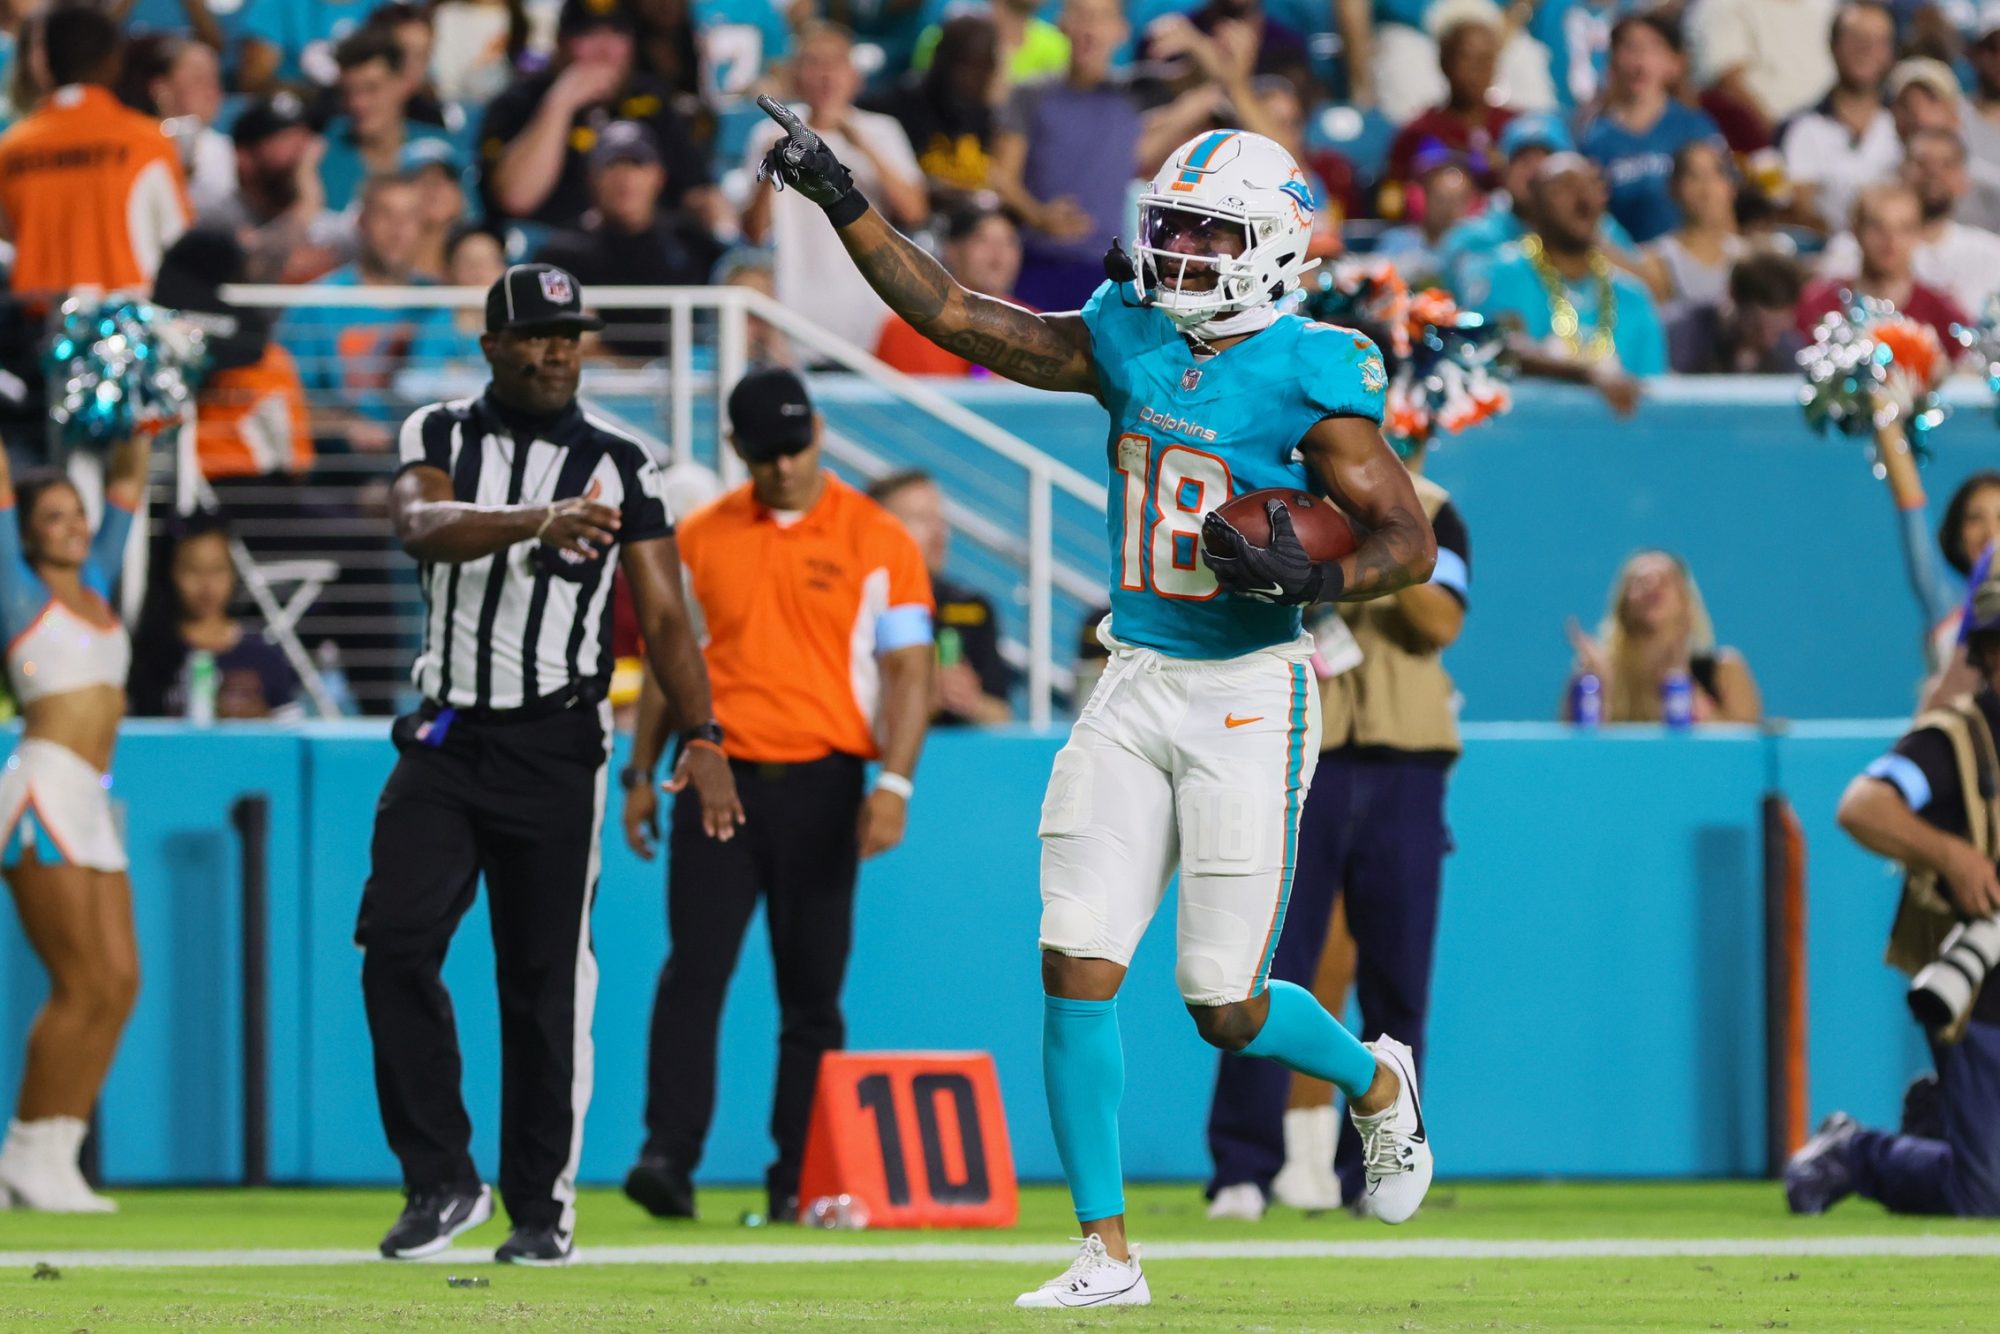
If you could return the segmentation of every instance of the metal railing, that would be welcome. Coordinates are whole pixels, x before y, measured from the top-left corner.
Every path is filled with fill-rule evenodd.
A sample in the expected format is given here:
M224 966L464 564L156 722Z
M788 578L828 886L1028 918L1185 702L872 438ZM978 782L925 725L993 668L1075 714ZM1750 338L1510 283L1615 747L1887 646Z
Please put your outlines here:
M860 375L895 399L1025 473L1026 542L1014 543L970 506L954 503L948 516L959 533L988 550L1024 562L1028 617L1026 664L1030 722L1046 726L1052 719L1056 691L1067 683L1068 672L1056 657L1052 609L1055 593L1094 601L1102 596L1101 585L1074 567L1059 567L1055 553L1054 501L1058 492L1101 515L1107 500L1107 488L913 377L903 374L754 289L736 286L670 288L594 287L587 294L590 306L605 311L665 311L665 368L612 365L590 369L589 389L598 397L641 397L655 400L672 461L698 458L697 400L710 398L710 422L725 420L727 395L748 366L750 320L762 320L815 358ZM224 288L224 298L240 305L281 309L468 309L483 304L483 290L441 287L304 287L244 284ZM697 313L713 314L713 369L703 373L683 351L696 348ZM485 376L461 372L407 384L410 390L471 392ZM727 481L740 480L741 469L730 450L716 448L717 467ZM859 464L853 441L835 441L833 452Z

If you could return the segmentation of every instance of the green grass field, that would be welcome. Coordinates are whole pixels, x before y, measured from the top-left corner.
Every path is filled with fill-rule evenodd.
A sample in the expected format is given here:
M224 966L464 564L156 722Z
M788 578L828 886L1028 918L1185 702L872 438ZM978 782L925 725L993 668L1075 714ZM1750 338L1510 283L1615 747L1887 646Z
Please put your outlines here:
M125 1191L115 1218L0 1215L0 1329L117 1330L184 1328L691 1330L890 1329L952 1331L1084 1328L1274 1331L1633 1330L1992 1330L2000 1327L2000 1229L1970 1221L1902 1219L1853 1201L1823 1219L1790 1219L1774 1186L1747 1183L1562 1185L1445 1183L1414 1222L1397 1230L1339 1215L1308 1216L1277 1208L1262 1224L1208 1224L1194 1187L1149 1185L1131 1192L1133 1237L1160 1250L1147 1264L1153 1307L1088 1313L1014 1312L1012 1297L1062 1268L1063 1239L1074 1230L1062 1193L1042 1186L1023 1192L1021 1225L1008 1231L844 1234L738 1225L758 1198L749 1191L706 1191L699 1223L656 1224L611 1191L588 1191L580 1205L579 1246L586 1262L562 1271L503 1269L489 1259L505 1228L498 1220L467 1236L448 1259L406 1266L341 1257L370 1249L401 1203L390 1191ZM1326 1243L1424 1250L1417 1256L1232 1256L1212 1249L1249 1243ZM1557 1258L1495 1258L1479 1248L1536 1241L1565 1243ZM871 1250L974 1247L989 1258L865 1258ZM1595 1254L1649 1242L1674 1243L1687 1254ZM258 1252L323 1252L292 1263L253 1262ZM688 1247L691 1254L651 1259L626 1247ZM53 1259L61 1277L33 1278L37 1259ZM485 1288L450 1287L452 1275L486 1277ZM1001 1251L1026 1245L1047 1247L1047 1259ZM771 1247L808 1248L804 1256L771 1256Z

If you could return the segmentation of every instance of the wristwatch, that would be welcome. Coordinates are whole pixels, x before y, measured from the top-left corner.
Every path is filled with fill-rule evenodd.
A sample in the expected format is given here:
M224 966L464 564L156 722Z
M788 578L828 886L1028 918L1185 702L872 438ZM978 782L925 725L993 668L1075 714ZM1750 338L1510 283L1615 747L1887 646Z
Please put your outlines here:
M634 789L650 785L652 778L650 771L634 766L626 766L619 771L619 781L621 788L628 792Z
M690 743L700 741L719 747L724 743L724 732L720 724L713 718L702 724L679 734L679 745L683 748Z

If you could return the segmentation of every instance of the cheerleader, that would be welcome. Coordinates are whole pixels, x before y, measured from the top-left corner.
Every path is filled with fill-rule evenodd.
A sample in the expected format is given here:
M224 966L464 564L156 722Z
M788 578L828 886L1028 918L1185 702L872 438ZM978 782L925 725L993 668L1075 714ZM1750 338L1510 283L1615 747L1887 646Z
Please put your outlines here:
M0 633L5 633L7 670L23 716L22 738L0 775L0 866L29 942L51 975L51 993L32 1024L16 1114L0 1147L0 1195L19 1207L58 1212L111 1212L116 1204L88 1188L77 1161L88 1120L137 994L138 966L127 859L110 804L110 761L124 711L130 646L110 599L135 511L145 497L148 445L142 436L115 450L109 464L103 521L93 537L81 496L66 476L38 471L15 482L0 450Z

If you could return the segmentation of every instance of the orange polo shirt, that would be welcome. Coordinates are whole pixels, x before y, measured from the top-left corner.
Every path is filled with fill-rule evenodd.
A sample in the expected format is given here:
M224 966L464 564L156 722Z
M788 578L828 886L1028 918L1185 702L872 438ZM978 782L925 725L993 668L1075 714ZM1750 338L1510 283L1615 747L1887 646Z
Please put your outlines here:
M921 553L901 524L867 496L830 474L814 507L788 523L758 503L747 483L688 516L677 529L680 554L707 627L704 651L716 712L730 757L757 762L803 763L837 752L873 759L879 754L872 723L879 690L876 654L931 641L932 592Z
M71 84L53 92L34 112L0 135L0 207L18 254L11 283L15 292L53 292L84 285L115 289L149 286L165 249L186 229L191 213L178 154L157 120L124 107L107 88Z

